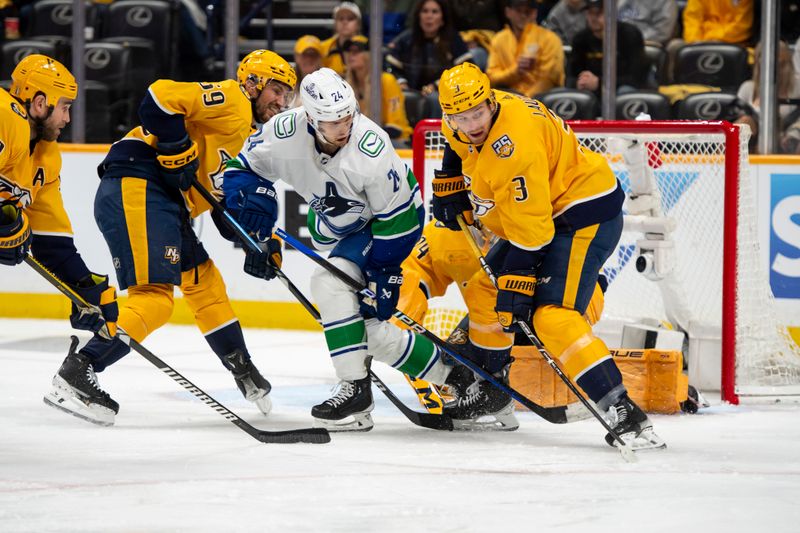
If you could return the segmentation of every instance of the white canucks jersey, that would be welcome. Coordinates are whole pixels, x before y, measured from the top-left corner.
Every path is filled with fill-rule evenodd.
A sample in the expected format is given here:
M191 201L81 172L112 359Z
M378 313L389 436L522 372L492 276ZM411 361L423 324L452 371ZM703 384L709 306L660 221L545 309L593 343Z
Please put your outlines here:
M298 107L275 116L247 139L234 165L272 182L280 179L293 187L309 204L308 227L317 248L329 248L344 237L363 228L372 221L371 231L375 240L390 241L413 235L421 230L418 210L422 205L418 184L407 166L396 153L387 134L369 118L359 114L354 118L350 141L332 156L320 151L316 146L314 132L308 124L304 108Z

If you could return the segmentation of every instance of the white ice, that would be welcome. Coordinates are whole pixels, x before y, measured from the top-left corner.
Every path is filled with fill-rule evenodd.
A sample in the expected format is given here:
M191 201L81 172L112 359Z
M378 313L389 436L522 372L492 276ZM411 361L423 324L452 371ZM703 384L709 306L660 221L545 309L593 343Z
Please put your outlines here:
M656 430L670 445L666 451L639 454L638 464L628 464L603 441L604 430L594 419L566 425L552 425L527 412L519 415L521 426L517 432L472 434L436 432L411 425L376 390L375 428L367 434L334 434L331 444L262 445L202 403L134 352L99 376L101 385L122 405L114 427L97 427L44 405L41 399L65 354L71 331L66 321L0 320L0 532L278 531L460 531L769 532L800 532L800 407L793 405L746 407L716 404L697 415L653 416ZM328 397L334 378L321 333L254 330L244 332L256 364L273 384L273 413L267 420L239 395L232 379L193 327L166 326L143 343L208 393L254 425L268 430L310 426L310 407ZM375 369L408 404L420 409L401 377L390 368Z

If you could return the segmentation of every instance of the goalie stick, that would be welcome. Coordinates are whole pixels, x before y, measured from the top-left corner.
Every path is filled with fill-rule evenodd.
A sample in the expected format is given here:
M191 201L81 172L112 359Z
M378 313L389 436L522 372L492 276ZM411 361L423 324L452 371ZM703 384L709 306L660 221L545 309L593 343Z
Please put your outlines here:
M546 407L537 404L514 389L501 383L493 376L454 349L454 347L429 331L415 320L396 308L394 316L416 333L424 336L463 365L511 396L530 410L549 422L557 424L566 423L586 418L586 411L582 409L569 408L568 406ZM357 292L370 298L375 298L374 292L362 286L347 274L280 228L276 228L275 233L281 238L320 266L326 269Z
M402 402L385 384L375 373L370 370L369 374L372 381L398 410L410 421L414 424L423 427L436 430L453 431L453 423L451 417L441 414L421 413L411 409ZM260 247L213 195L195 179L192 184L201 195L217 212L221 214L228 227L236 233L243 245L248 247L252 251L262 252ZM305 296L291 281L281 269L276 269L276 275L304 308L308 311L315 320L321 323L321 318L318 311ZM415 393L420 394L415 386Z
M635 452L611 427L608 423L590 403L577 387L561 369L540 340L533 332L528 323L523 320L517 320L516 324L528 338L543 358L570 390L580 401L583 405L603 426L616 440L622 457L628 462L636 462ZM462 215L457 215L458 224L464 234L471 249L478 260L482 268L495 288L499 288L497 278L474 239Z
M117 337L122 341L196 397L229 421L257 440L264 443L312 443L316 444L327 443L331 440L329 433L323 428L305 428L281 431L270 431L257 429L242 419L206 393L165 362L129 336L122 328L117 327ZM90 304L31 255L27 255L23 260L74 303L78 307L91 309L100 314L99 309Z

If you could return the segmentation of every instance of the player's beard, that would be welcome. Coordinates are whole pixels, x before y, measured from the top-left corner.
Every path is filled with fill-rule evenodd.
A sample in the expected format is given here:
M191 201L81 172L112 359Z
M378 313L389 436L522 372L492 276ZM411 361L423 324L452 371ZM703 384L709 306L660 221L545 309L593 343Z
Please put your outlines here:
M271 102L263 105L257 101L254 104L254 115L258 123L265 123L274 116L283 111L283 108L276 103L278 102Z
M45 141L56 141L58 138L63 128L66 127L66 121L62 121L60 124L56 124L52 116L40 122L42 128L41 131L41 139Z

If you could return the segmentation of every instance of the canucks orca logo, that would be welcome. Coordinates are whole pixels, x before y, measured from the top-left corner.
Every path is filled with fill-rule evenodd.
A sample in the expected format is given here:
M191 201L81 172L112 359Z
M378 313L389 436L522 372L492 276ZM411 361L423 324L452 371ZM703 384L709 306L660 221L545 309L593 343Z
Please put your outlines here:
M331 182L327 182L325 196L321 197L315 196L313 200L309 203L309 207L322 216L332 218L347 214L359 214L363 212L365 208L365 204L359 201L345 198L339 195L335 184Z
M0 175L0 202L4 203L9 202L24 208L30 205L32 200L30 191L22 188Z

